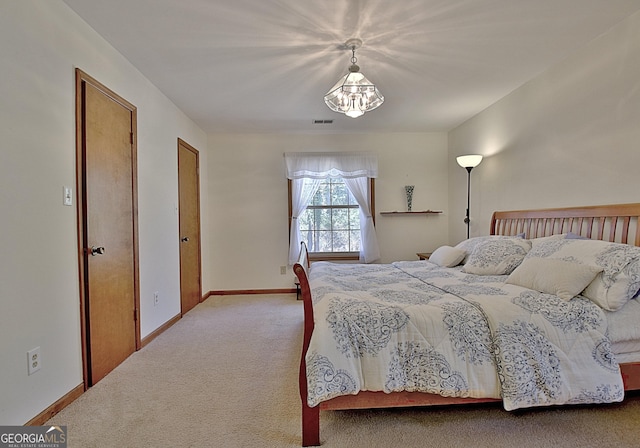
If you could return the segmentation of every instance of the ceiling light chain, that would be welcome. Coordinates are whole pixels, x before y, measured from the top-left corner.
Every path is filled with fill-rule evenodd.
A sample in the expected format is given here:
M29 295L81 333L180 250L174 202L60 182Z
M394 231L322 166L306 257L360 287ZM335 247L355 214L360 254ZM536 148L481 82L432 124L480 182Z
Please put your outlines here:
M356 46L354 45L352 45L352 56L351 61L352 65L356 65L357 59L355 55Z
M353 64L349 67L349 73L339 80L329 91L324 98L325 102L329 108L353 118L359 117L365 113L378 107L384 102L384 98L375 85L359 72L360 68L356 63L357 59L354 51L362 45L361 39L349 39L344 46L352 49L351 63Z

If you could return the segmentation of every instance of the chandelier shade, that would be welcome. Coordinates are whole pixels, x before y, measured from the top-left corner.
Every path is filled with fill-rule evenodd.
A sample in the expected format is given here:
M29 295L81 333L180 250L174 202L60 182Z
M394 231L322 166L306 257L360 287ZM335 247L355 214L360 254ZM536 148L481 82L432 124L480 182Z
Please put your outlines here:
M352 64L349 68L349 73L340 79L327 93L324 97L324 101L330 109L336 112L343 113L348 117L355 118L360 116L369 111L376 109L384 102L384 98L376 86L363 75L356 64L355 51L362 43L359 39L351 39L344 44L351 49L353 55L351 59Z

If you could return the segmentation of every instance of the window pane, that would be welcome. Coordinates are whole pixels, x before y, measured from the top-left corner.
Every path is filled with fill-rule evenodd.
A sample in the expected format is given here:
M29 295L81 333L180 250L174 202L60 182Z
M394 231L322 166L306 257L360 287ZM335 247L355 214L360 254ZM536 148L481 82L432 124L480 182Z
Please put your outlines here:
M355 209L349 209L349 226L351 230L359 230L360 228L359 208Z
M339 230L349 230L349 223L350 225L349 217L349 209L333 209L332 217L333 227L332 227L334 231Z
M331 194L332 205L349 205L349 192L344 183L340 182L341 183L332 183L332 196Z
M333 252L347 252L350 250L349 245L349 231L333 231Z
M361 248L360 241L360 232L358 231L354 231L350 232L350 246L349 250L353 252L359 252Z
M317 239L317 247L316 252L332 252L332 236L331 232L324 231L316 233Z
M332 226L331 209L315 209L316 225L316 230L331 230Z

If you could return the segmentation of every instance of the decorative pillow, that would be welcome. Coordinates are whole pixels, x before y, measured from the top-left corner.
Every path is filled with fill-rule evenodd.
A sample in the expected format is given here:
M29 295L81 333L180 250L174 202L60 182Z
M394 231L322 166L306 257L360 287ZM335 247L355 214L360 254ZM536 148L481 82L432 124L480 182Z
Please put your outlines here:
M514 237L504 238L490 239L477 244L469 256L467 261L463 268L463 272L480 275L503 275L510 274L522 261L531 248L531 241Z
M572 232L568 232L565 237L567 239L588 239L588 238Z
M445 267L453 267L458 265L464 259L466 255L465 251L461 249L448 246L441 246L434 251L429 258L429 262L430 261L440 266Z
M580 294L602 270L602 267L579 264L559 259L537 258L525 258L522 262L508 277L506 283L517 285L544 293L553 294L567 301Z
M462 265L466 263L469 257L469 256L477 245L486 241L489 241L501 239L512 239L516 237L511 236L491 235L489 236L483 236L470 238L459 243L455 247L455 248L464 250L466 253L465 257L462 261Z
M550 241L554 241L562 239L565 239L567 234L555 234L557 235L553 235L544 237L540 237L532 239L531 238L532 245L532 249L535 249L537 245L538 246L542 244L546 243Z
M629 245L589 239L564 239L562 240L551 240L538 245L533 245L532 250L528 253L527 258L560 259L576 263L601 267L602 271L585 289L582 294L606 310L614 311L620 308L640 290L640 248Z

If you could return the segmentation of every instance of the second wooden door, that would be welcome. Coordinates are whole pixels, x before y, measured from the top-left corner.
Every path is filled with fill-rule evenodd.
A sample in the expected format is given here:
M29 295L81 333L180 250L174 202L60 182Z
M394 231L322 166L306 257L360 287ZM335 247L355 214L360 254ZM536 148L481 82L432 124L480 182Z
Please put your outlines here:
M180 266L181 312L185 314L199 303L202 297L201 290L200 222L199 179L199 152L179 138L178 146L179 210Z

